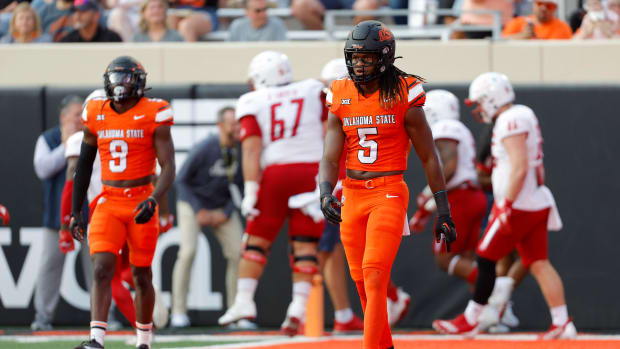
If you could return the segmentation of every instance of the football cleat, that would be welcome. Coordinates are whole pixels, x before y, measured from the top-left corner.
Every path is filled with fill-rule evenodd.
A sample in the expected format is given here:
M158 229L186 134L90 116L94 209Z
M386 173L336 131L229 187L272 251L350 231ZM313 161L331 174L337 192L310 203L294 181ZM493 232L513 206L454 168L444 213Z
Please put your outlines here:
M170 327L175 328L183 328L191 326L189 318L186 313L172 313L170 321Z
M396 301L392 301L392 300L388 298L387 301L388 322L391 327L395 325L404 318L408 311L411 302L411 298L409 294L405 292L400 288L397 288L397 295L398 297Z
M567 322L560 326L552 325L550 329L546 332L539 336L539 340L563 339L575 339L577 336L577 331L570 317Z
M519 326L520 322L518 318L514 313L512 307L512 302L508 302L505 309L502 317L500 322L505 325L509 327L514 328Z
M464 314L462 314L451 320L437 320L433 321L432 326L437 332L444 334L449 334L469 336L475 336L478 332L478 324L470 324L465 318Z
M74 348L75 349L102 349L105 347L104 346L100 344L99 344L94 338L87 341L82 342L82 343Z
M479 330L482 331L486 331L491 327L499 324L502 313L500 309L495 306L491 304L486 304L488 305L484 306L478 318Z
M237 321L244 319L252 320L256 318L256 305L254 301L238 301L236 300L232 306L227 310L225 314L218 319L218 324L224 326Z
M286 319L285 320L281 326L281 332L286 335L292 337L302 332L301 331L302 324L300 319L296 317L287 315Z
M364 327L363 320L356 315L353 315L352 319L347 323L335 321L333 330L334 334L341 334L350 332L354 332L363 331Z

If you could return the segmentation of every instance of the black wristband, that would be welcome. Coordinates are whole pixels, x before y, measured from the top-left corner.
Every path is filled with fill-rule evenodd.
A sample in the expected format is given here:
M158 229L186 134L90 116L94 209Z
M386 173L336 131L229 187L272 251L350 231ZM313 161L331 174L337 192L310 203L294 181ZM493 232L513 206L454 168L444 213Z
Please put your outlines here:
M333 193L333 188L334 188L333 184L328 181L325 181L319 184L320 193L320 197L323 198L325 194L326 195L332 195Z
M81 145L80 156L79 156L74 177L74 181L72 197L72 213L78 216L82 207L92 175L93 165L97 152L97 147L88 144L83 142Z
M436 202L437 210L438 215L450 215L450 208L448 200L447 193L444 189L433 194L435 202Z

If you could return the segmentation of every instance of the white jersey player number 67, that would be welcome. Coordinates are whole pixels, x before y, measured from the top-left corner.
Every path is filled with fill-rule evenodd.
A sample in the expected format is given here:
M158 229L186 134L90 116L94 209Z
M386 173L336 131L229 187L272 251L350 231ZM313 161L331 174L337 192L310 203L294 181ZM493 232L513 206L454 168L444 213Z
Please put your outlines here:
M374 163L377 159L378 147L378 143L374 140L367 140L366 137L368 135L378 135L377 127L372 127L370 128L358 128L357 131L359 139L359 145L364 148L368 149L369 154L370 155L366 156L366 150L358 150L358 158L361 163L366 164L370 164Z
M127 161L128 145L124 140L114 140L110 142L110 153L113 158L114 159L109 161L109 167L111 172L118 173L122 172L126 169L127 165ZM116 162L118 158L118 163Z

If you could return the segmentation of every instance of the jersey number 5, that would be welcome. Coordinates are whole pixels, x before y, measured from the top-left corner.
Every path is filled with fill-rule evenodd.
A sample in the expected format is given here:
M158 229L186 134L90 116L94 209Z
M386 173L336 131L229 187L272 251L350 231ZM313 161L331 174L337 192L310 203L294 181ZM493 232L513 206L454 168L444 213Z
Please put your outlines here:
M366 137L368 135L377 135L378 133L376 127L371 127L369 128L358 128L357 131L359 139L358 143L362 148L366 148L358 151L358 159L361 163L366 164L370 164L374 163L377 159L378 149L378 143L374 140L367 140ZM368 153L368 155L365 154Z
M282 103L276 103L271 105L271 142L275 141L284 137L285 127L285 119L276 119L276 109L282 105ZM296 136L298 126L299 126L301 116L304 102L304 98L300 98L296 99L292 99L290 102L293 104L296 104L297 109L296 112L296 116L291 136L292 137Z
M126 141L120 140L114 140L110 142L110 153L113 159L109 161L109 168L111 172L118 173L123 172L127 167L127 163L128 145Z

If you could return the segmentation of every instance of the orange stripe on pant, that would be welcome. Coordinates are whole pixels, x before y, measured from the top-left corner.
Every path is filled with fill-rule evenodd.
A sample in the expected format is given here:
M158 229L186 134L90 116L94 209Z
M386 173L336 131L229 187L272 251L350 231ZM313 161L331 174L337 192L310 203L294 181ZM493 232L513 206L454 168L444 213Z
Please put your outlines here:
M368 349L384 349L392 346L391 335L387 321L387 313L386 300L391 268L399 247L405 222L409 196L409 192L402 175L375 178L371 180L355 180L348 178L343 181L343 198L341 236L352 278L356 283L364 311L364 333L363 348Z

